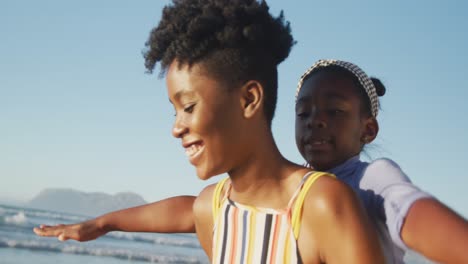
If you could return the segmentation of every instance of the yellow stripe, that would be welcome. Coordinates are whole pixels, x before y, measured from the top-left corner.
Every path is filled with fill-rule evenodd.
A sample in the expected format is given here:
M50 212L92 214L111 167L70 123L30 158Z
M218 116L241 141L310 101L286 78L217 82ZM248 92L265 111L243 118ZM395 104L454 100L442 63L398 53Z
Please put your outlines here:
M219 211L220 205L220 196L223 189L225 183L229 177L227 177L218 182L216 186L213 194L212 207L213 219L213 223L215 223Z
M290 234L290 230L283 230L281 231L286 232L286 236L285 241L284 248L283 263L285 264L289 264L291 261L290 243L291 241Z
M254 212L249 212L249 230L249 236L248 241L245 241L249 244L247 246L246 244L247 256L247 262L245 263L252 263L253 253L255 250L255 243L256 223L256 213Z
M224 230L223 221L222 217L218 217L216 223L215 221L216 227L214 238L215 240L213 246L212 244L212 248L214 245L214 249L212 259L213 263L214 263L218 262L220 250L220 245L222 242L221 243L222 231L220 230Z
M294 236L297 241L299 233L300 228L300 224L302 216L302 210L301 210L306 196L308 191L312 185L318 178L322 176L326 176L335 177L335 175L329 173L323 172L314 172L307 178L293 206L291 222L294 233Z

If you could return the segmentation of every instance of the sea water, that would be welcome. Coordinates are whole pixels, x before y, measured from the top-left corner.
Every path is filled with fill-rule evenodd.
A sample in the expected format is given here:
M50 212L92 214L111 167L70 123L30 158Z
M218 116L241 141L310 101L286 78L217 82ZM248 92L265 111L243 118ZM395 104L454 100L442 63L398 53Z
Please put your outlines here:
M208 263L208 259L201 248L195 235L191 234L163 234L112 232L94 241L83 242L71 241L62 242L54 238L38 237L31 230L41 224L47 224L51 225L73 223L86 220L87 217L63 213L19 207L0 205L0 264L59 263L81 264L86 263L95 264L122 263Z
M76 264L105 264L154 263L210 263L201 248L195 235L189 234L164 234L140 233L112 232L94 241L80 242L70 240L65 242L59 241L55 238L38 237L33 233L32 229L42 224L52 225L74 223L87 220L87 217L64 213L4 205L0 205L0 264L48 264L53 263ZM422 264L433 263L411 252L405 256L406 263L413 264Z

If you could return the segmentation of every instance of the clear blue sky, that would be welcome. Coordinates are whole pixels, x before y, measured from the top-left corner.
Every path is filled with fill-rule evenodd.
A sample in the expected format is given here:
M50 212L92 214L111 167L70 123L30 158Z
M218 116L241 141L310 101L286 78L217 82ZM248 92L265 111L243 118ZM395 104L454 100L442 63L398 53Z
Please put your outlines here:
M146 75L141 53L150 30L159 21L162 7L170 1L60 1L56 0L30 1L7 1L0 2L0 199L28 200L45 188L73 188L89 192L99 191L112 194L124 191L140 193L148 202L179 194L197 194L206 183L198 180L178 141L170 135L174 112L168 101L164 82L155 75ZM372 158L387 156L398 162L415 183L464 215L468 217L468 177L463 165L468 164L468 105L465 101L468 96L468 30L467 3L460 1L394 1L385 3L373 1L336 2L332 1L275 1L268 1L274 14L283 9L298 42L289 57L279 68L280 87L278 107L273 129L280 149L287 158L300 163L304 162L296 150L294 138L294 93L297 81L302 72L319 58L336 58L355 62L369 74L381 78L387 87L387 93L382 99L382 110L379 118L381 129L378 139L368 152Z

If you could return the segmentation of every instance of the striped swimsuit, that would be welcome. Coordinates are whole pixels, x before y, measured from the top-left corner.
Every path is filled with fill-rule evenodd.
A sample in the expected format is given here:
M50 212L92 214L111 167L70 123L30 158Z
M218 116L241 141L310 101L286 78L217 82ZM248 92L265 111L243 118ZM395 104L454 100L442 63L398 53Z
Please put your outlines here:
M223 188L228 178L224 179L218 183L214 191L213 204L214 230L213 234L212 263L280 263L284 264L295 263L302 263L298 250L296 242L299 234L301 216L304 199L310 187L318 177L325 175L332 176L331 174L320 172L308 172L303 178L298 188L289 202L286 210L278 210L266 208L261 208L244 205L235 202L229 199L229 194L231 187L230 182L220 202L220 199Z

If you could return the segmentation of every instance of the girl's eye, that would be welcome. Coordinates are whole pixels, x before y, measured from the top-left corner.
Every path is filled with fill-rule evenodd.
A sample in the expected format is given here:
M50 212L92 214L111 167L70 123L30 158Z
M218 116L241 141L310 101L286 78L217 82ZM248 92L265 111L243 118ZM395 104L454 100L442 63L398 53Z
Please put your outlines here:
M337 109L329 109L328 112L330 115L338 115L344 112L343 110Z
M192 104L188 106L189 107L184 108L184 112L188 113L192 113L194 108L195 104Z

